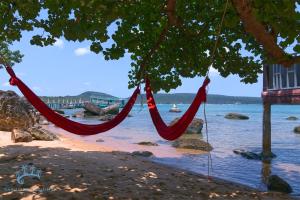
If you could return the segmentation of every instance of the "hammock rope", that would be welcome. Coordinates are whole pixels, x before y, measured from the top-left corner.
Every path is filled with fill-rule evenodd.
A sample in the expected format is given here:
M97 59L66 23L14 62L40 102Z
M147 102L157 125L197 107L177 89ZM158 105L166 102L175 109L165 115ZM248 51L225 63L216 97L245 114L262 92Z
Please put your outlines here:
M51 109L25 84L17 77L13 70L10 66L6 64L5 68L10 76L11 77L9 81L12 86L17 86L22 93L31 104L48 120L57 126L65 130L78 135L92 135L104 132L109 130L113 128L122 122L127 116L131 110L135 102L137 97L140 92L139 85L135 90L129 100L124 107L121 112L116 115L112 120L96 125L84 124L70 120L62 116Z

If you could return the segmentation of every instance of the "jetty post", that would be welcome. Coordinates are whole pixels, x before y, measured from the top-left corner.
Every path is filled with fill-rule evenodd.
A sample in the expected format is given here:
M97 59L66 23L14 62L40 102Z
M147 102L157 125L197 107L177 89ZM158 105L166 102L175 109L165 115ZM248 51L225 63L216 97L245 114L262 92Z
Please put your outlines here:
M262 130L263 128L262 141L262 155L264 158L268 158L272 157L271 144L271 103L264 101L263 104L263 125Z

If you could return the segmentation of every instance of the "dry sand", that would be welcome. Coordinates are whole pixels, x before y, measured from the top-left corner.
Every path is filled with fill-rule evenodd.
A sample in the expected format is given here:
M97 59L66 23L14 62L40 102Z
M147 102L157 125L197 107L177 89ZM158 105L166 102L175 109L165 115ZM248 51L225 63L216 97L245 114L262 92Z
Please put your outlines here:
M95 144L85 143L81 141L66 137L62 137L60 141L35 141L28 143L19 143L15 144L10 141L10 133L6 132L0 132L0 200L5 199L65 199L63 200L73 199L161 199L165 200L170 199L243 199L267 199L274 200L293 199L292 197L278 193L271 193L261 192L245 186L214 178L210 181L207 180L206 176L198 175L182 170L177 169L151 162L149 159L136 157L124 152L114 152L113 149ZM17 184L16 180L15 173L21 165L31 163L42 170L42 175L41 180L29 178L25 178L25 184L21 186ZM23 188L27 189L27 191L9 191ZM45 190L39 192L38 189Z

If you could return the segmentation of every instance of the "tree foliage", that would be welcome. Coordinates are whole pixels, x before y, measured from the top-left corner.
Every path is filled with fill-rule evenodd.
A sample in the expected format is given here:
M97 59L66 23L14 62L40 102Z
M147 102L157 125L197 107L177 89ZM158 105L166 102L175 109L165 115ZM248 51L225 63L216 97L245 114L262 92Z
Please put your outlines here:
M11 51L9 48L10 43L4 42L0 42L0 65L0 69L4 66L1 66L3 64L6 62L7 63L11 66L12 66L16 63L20 63L22 60L23 55L18 50L16 51Z
M106 60L112 60L121 58L127 53L131 55L132 63L132 69L129 74L131 88L144 78L139 72L142 64L143 71L151 80L152 85L155 90L163 89L167 91L181 85L181 77L205 76L210 64L212 49L215 43L225 5L226 0L209 0L203 1L189 0L149 0L145 1L135 0L67 0L63 1L57 0L25 0L21 1L7 0L0 2L0 12L4 14L0 19L0 41L18 41L22 36L22 31L42 30L42 34L38 34L32 37L31 44L42 46L52 45L56 38L64 37L67 41L90 41L90 48L93 52L103 54ZM237 8L235 0L230 0L227 8L224 22L212 66L225 78L230 74L236 74L240 76L242 81L246 83L256 82L264 61L270 63L279 61L270 54L271 50L260 41L258 36L247 30L241 14ZM247 0L251 9L251 13L273 39L277 47L284 51L284 55L288 59L291 55L286 52L286 48L294 44L293 53L300 54L300 14L296 7L300 0L281 0L275 1ZM112 35L108 35L108 29L113 23L117 27ZM172 1L176 3L173 11L167 5ZM109 40L113 40L109 48L105 45ZM248 54L241 54L244 49Z

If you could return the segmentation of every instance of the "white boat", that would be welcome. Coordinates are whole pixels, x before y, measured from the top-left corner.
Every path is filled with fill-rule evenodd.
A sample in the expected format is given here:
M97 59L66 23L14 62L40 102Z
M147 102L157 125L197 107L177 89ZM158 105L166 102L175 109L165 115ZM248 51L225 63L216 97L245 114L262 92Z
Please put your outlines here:
M173 104L172 108L168 111L171 112L181 112L181 111L177 106L176 104Z

